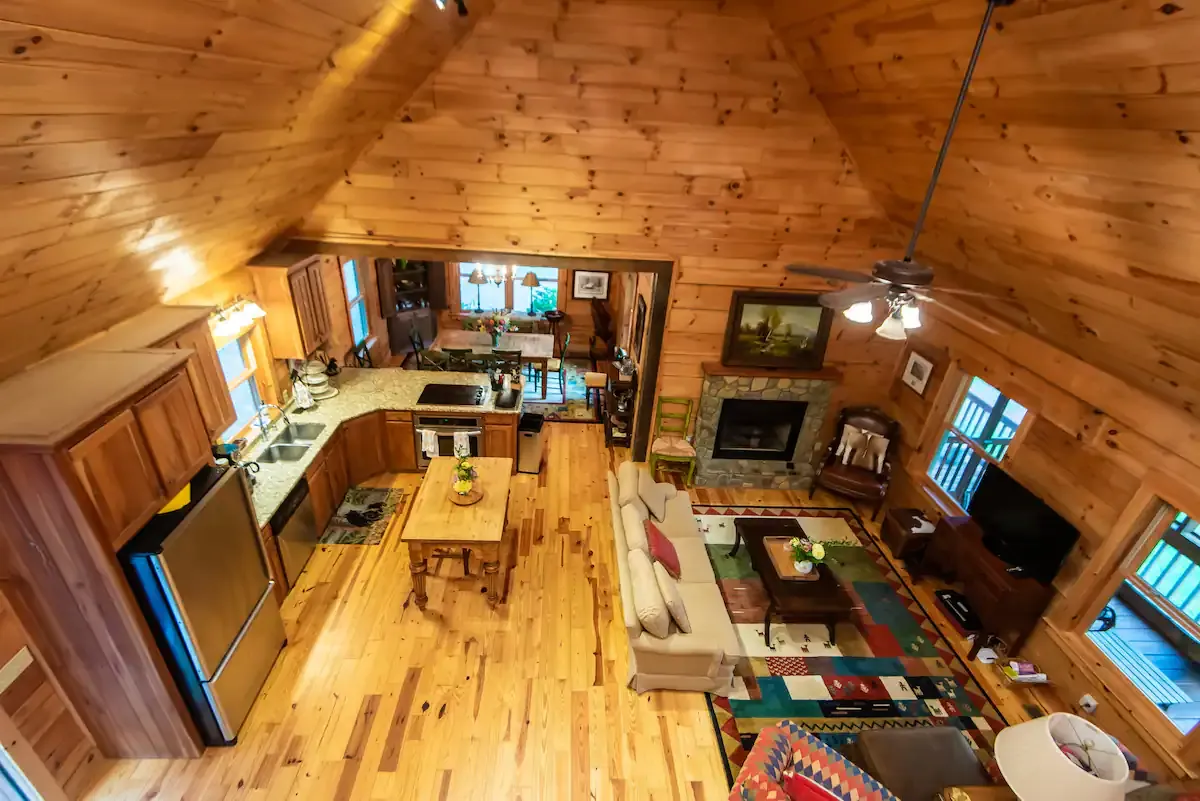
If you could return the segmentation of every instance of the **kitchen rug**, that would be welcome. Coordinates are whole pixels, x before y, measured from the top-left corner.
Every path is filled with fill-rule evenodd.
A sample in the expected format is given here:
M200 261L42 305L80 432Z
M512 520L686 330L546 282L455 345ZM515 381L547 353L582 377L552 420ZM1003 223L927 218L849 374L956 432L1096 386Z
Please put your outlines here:
M835 748L853 742L859 732L872 729L952 726L959 729L985 760L990 756L995 735L1004 725L995 709L873 542L855 513L848 509L722 506L698 505L693 506L725 602L747 658L740 662L730 698L707 696L713 722L731 784L761 729L788 718ZM772 650L764 641L764 614L769 601L744 546L730 558L736 517L795 517L812 541L849 546L836 549L832 570L862 612L838 628L836 644L831 646L825 625L771 623Z
M394 516L403 509L405 494L402 489L355 486L348 490L337 511L326 528L320 540L320 544L376 545L380 543Z

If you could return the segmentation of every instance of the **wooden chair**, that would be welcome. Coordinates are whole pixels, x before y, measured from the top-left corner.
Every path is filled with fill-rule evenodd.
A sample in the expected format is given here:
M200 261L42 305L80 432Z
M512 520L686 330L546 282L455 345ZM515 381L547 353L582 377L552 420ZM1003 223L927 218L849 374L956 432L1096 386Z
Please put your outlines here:
M500 371L501 373L519 377L521 373L522 357L521 351L497 350L493 349L490 360L489 370L495 369Z
M567 333L565 337L559 357L549 359L547 363L547 374L552 373L557 373L560 380L560 388L563 398L563 403L566 403L565 373L566 353L571 340L571 334ZM540 370L538 374L540 378Z
M352 350L349 360L351 366L361 368L374 368L372 356L365 340L362 344Z
M873 502L875 506L872 520L877 518L889 488L891 467L890 456L898 446L900 435L899 424L876 407L845 407L839 414L834 434L818 467L810 492L810 499L818 486L853 499ZM880 442L882 437L888 441L882 465L871 466L869 459L865 461L858 457L849 463L837 452L847 424Z
M595 394L595 401L598 412L600 409L600 391L606 388L607 384L607 374L598 372L586 372L584 376L586 405L590 410L592 403L592 395Z
M473 350L469 348L461 349L451 349L447 348L442 351L447 356L447 370L457 372L474 372L475 370L471 363L477 358Z
M692 486L696 465L696 451L692 444L687 441L686 436L690 428L694 400L659 396L657 403L656 417L649 457L650 476L655 477L659 462L678 464L686 467L685 486Z

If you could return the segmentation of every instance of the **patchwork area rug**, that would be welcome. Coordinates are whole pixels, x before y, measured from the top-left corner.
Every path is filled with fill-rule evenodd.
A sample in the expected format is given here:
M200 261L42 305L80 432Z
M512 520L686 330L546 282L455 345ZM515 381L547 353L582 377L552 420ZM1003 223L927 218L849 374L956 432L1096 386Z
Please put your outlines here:
M541 397L541 388L528 379L524 386L522 410L528 412L544 415L547 421L593 423L600 422L599 411L594 405L588 409L584 379L585 373L591 370L590 363L586 360L567 360L565 374L566 391L565 397L559 385L559 376L555 373L549 374L547 398L543 401Z
M709 705L731 782L736 776L760 730L788 718L836 749L853 741L859 732L872 729L953 726L986 758L1003 723L972 677L901 582L851 509L693 506L726 604L748 658L740 664L733 694L727 699L709 695ZM771 623L771 647L764 642L764 616L769 599L743 545L734 558L727 555L734 541L734 520L738 517L795 517L813 541L849 546L832 550L839 562L830 567L859 609L853 622L839 625L834 646L824 625Z
M364 487L355 486L348 491L320 539L320 544L339 544L376 545L380 543L392 519L404 507L405 495L403 489Z

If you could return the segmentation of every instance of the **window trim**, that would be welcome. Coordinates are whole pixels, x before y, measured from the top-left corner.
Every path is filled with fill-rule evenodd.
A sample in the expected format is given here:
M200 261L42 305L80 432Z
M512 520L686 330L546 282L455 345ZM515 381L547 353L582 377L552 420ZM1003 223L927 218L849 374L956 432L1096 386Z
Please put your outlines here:
M501 265L479 262L461 262L450 265L453 272L453 284L456 294L456 307L452 307L452 313L461 317L479 316L480 312L476 312L474 307L468 309L463 305L470 300L464 297L460 289L464 267L469 264L485 267L507 266L514 270L518 268L535 269L554 269L557 273L555 283L559 291L563 286L565 269L540 265ZM504 283L505 305L502 309L496 310L483 309L482 314L501 312L506 310L517 316L530 317L527 310L514 308L515 298L516 277L513 275L508 277ZM557 290L555 308L562 309L562 293Z
M370 315L366 303L366 289L362 273L359 269L359 260L355 258L339 258L338 272L342 289L342 294L346 301L346 310L352 348L356 349L372 338ZM361 304L363 308L363 315L366 324L363 338L359 341L354 340L354 307ZM359 292L360 293L352 298L346 280L345 267L347 263L352 264Z
M217 351L235 342L239 344L242 354L243 361L248 365L247 369L231 380L226 379L226 386L231 395L240 386L250 380L254 381L255 389L258 395L260 404L264 402L263 382L260 370L262 366L256 350L254 339L257 328L256 323L234 337L230 337L217 345ZM252 427L253 417L241 428L225 441L230 442L246 435Z

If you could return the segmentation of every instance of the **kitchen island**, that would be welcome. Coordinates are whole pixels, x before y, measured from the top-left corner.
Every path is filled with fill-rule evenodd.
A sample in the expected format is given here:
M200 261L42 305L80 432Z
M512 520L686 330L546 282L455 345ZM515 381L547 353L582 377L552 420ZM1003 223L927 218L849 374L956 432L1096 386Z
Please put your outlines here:
M260 529L266 525L299 481L325 454L326 446L347 428L343 424L377 413L397 412L396 419L382 422L404 425L407 412L407 427L411 429L411 414L442 414L484 418L487 430L501 432L487 437L488 442L494 444L508 441L508 428L512 430L512 448L515 449L515 423L521 411L520 394L515 408L503 409L495 407L496 393L490 391L489 379L485 374L402 370L398 368L363 369L345 368L329 382L340 391L336 397L320 401L313 409L299 410L292 406L285 411L292 424L321 424L325 427L310 443L307 450L297 460L260 463L253 494L255 509ZM489 390L482 405L458 406L418 404L418 398L428 384L448 384L485 387ZM243 457L249 461L257 461L283 424L275 422L264 441L255 444ZM513 457L515 453L487 454Z

